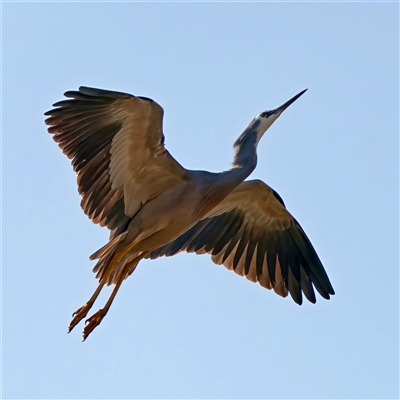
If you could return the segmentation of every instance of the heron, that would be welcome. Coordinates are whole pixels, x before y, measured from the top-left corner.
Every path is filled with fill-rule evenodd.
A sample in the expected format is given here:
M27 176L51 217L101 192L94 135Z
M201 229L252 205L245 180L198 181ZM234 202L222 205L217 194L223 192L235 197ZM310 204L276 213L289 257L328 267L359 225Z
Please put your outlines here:
M303 294L309 302L316 303L315 288L323 298L328 299L335 293L327 274L314 248L297 220L290 214L278 193L261 180L246 180L257 165L257 146L263 135L286 109L305 93L305 89L277 108L259 113L250 123L234 143L234 158L232 168L220 173L185 169L167 150L164 143L163 122L163 108L152 99L120 92L80 86L78 90L64 92L65 99L54 104L54 108L45 113L48 131L66 156L70 159L75 172L83 211L93 222L110 230L109 241L89 258L98 261L93 269L98 280L98 286L88 301L73 313L68 332L85 318L105 285L115 285L104 306L86 320L83 331L84 342L106 315L123 281L133 273L141 260L173 255L182 252L211 255L211 260L284 297L290 294L295 303L302 305Z

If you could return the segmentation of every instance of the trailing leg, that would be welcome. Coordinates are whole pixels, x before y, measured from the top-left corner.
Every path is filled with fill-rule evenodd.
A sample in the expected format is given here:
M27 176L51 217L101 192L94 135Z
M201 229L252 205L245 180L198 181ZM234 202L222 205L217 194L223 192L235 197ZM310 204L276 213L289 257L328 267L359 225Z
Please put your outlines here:
M129 262L123 267L123 271L118 276L115 282L115 286L111 294L104 307L100 309L94 314L86 320L86 324L83 333L83 341L85 341L90 334L101 322L109 310L114 299L123 281L131 274L138 264L140 260L148 255L151 251L141 252L140 256ZM107 274L108 279L109 274ZM110 272L112 271L110 268Z

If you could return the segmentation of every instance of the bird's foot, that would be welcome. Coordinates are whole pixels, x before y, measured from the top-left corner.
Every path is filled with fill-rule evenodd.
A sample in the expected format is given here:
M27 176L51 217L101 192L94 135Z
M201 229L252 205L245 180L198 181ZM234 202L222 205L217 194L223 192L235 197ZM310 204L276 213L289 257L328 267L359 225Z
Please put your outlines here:
M85 327L83 333L83 341L85 341L92 331L99 325L106 314L106 311L103 309L98 310L98 311L85 321Z
M73 318L70 323L68 330L68 333L70 333L75 326L83 319L85 318L92 305L88 303L85 304L85 305L81 307L72 314Z

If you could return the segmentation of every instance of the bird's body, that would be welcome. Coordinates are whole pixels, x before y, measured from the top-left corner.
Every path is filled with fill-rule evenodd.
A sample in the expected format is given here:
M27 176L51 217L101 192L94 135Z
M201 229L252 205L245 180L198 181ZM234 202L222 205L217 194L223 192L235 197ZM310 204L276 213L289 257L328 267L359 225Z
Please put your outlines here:
M256 167L257 161L256 147L263 134L287 107L302 95L303 91L280 107L257 115L235 142L235 158L231 169L220 173L186 170L165 150L162 126L163 109L153 100L117 92L81 87L78 92L65 92L71 99L54 104L57 108L46 113L50 132L65 154L69 157L78 176L78 185L82 200L81 206L92 221L110 229L110 241L90 257L98 260L94 269L100 285L86 304L75 312L69 330L85 317L105 284L114 284L115 288L104 308L90 317L84 331L84 340L100 322L107 312L121 284L135 269L141 259L172 255L182 251L211 254L214 261L283 296L289 293L298 304L302 304L302 292L311 302L315 302L314 286L327 300L334 292L319 258L301 227L286 209L280 196L262 181L244 181Z

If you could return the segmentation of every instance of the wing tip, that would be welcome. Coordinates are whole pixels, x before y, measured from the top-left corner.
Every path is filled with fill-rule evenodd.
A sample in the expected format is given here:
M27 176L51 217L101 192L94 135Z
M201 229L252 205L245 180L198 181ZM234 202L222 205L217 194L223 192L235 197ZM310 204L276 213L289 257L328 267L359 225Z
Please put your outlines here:
M79 93L90 96L99 97L97 96L102 96L116 99L119 98L129 98L136 97L132 95L124 92L115 91L104 89L95 88L86 86L80 86L78 90L79 90Z

